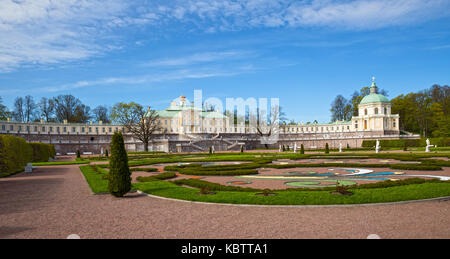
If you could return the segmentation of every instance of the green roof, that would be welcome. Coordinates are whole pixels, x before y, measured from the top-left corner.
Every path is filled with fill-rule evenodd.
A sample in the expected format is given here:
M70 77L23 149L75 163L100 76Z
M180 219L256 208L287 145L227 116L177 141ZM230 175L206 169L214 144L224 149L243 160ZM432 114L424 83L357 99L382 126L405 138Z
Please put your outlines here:
M388 98L383 95L375 93L372 93L364 97L360 103L361 104L376 103L380 102L384 103L388 103L389 102Z

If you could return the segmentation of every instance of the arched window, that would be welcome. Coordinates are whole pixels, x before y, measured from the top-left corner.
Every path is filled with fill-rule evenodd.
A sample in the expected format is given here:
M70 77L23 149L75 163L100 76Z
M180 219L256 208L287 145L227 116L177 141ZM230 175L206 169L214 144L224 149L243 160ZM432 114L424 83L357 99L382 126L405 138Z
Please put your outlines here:
M385 106L384 110L384 114L387 114L387 108Z
M378 114L378 110L379 112L378 108L375 108L375 114Z
M364 115L367 115L367 109L364 110Z

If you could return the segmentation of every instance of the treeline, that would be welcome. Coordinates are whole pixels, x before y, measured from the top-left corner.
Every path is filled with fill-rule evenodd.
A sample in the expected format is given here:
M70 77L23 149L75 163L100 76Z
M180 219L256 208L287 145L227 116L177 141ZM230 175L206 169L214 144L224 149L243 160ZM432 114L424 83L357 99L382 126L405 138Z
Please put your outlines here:
M442 86L438 85L433 85L431 88L414 93L410 93L405 95L401 95L391 100L392 106L392 114L400 114L400 129L406 131L420 134L424 137L450 137L450 87L447 85Z
M423 137L450 137L450 87L447 85L442 86L435 84L431 88L414 93L403 94L391 100L392 107L391 114L400 114L400 130L419 134ZM331 121L342 120L350 120L352 116L358 116L358 106L362 99L371 92L369 87L363 87L360 91L356 91L349 100L339 94L331 104ZM387 92L381 89L380 94L387 96Z
M47 162L51 157L55 157L56 153L53 145L49 144L41 143L27 143L24 138L17 137L10 135L0 135L0 176L14 173L23 170L27 163L32 162Z
M2 104L2 100L0 96L0 120L6 120L7 118L11 118L15 121L26 122L40 121L42 119L47 122L63 122L66 120L70 123L86 123L90 120L101 121L105 123L110 123L110 113L108 107L101 105L92 110L90 107L84 104L77 98L72 95L61 95L51 98L42 97L37 103L32 96L28 95L24 97L17 97L14 102L13 109L10 111L6 106Z

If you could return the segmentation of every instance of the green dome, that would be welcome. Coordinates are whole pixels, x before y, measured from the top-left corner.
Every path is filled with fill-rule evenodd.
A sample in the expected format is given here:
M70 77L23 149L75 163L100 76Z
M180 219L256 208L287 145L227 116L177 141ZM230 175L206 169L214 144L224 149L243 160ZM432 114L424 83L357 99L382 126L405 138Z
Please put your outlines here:
M380 102L384 103L388 103L389 102L388 98L383 95L375 93L372 93L364 97L360 103L360 104L375 103Z

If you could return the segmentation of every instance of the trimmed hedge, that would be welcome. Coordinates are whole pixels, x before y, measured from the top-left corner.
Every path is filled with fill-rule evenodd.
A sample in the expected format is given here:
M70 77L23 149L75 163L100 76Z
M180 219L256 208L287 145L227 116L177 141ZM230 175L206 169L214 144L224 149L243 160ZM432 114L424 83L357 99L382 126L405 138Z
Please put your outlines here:
M176 173L171 172L167 172L165 173L161 173L161 174L144 177L140 176L135 179L140 182L149 182L158 180L162 180L171 179L177 177Z
M425 147L426 143L426 138L421 138L423 139L407 139L385 140L380 140L380 143L381 147L393 147L397 148L412 147ZM450 146L450 138L430 138L430 142L432 145L436 145L439 147L446 147ZM374 147L376 144L376 140L364 140L362 144L362 147Z
M32 153L32 162L48 162L49 158L55 156L54 151L54 146L49 144L41 143L28 143L32 148L33 152Z
M41 143L28 143L22 138L10 135L0 135L0 176L6 176L23 170L27 163L32 162L47 162L49 158L55 156L55 150L53 145Z

